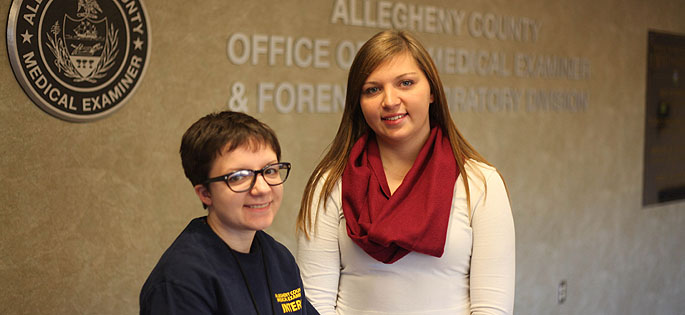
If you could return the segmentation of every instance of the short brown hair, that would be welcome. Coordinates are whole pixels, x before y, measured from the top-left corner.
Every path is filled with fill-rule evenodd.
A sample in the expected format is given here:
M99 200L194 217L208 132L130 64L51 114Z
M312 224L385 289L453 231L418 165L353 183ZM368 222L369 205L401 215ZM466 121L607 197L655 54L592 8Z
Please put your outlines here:
M240 112L224 111L217 113L213 113L203 117L193 124L183 135L180 148L181 159L185 174L193 186L204 183L208 179L211 168L216 158L225 152L229 152L237 148L245 145L257 147L261 145L268 145L275 153L280 162L281 149L277 138L273 130L268 126L249 115Z

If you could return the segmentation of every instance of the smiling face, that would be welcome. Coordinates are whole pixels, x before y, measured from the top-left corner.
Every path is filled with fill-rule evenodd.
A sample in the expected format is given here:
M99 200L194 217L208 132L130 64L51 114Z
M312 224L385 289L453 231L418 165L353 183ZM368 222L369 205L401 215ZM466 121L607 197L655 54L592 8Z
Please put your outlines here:
M415 142L421 142L425 140L430 132L429 111L430 104L433 100L429 83L423 72L409 53L402 53L380 64L368 77L362 87L362 93L360 99L361 110L368 125L375 133L378 141L390 145L402 145Z
M262 230L270 226L280 206L283 193L283 185L269 186L261 175L258 175L253 188L248 191L239 193L233 192L224 181L212 182L206 187L202 185L195 185L195 191L200 198L208 207L208 223L216 233L223 238L251 238L257 230ZM209 178L220 176L234 171L246 169L253 170L259 170L269 164L278 162L276 153L267 144L251 144L240 146L229 152L225 152L216 158L209 173Z

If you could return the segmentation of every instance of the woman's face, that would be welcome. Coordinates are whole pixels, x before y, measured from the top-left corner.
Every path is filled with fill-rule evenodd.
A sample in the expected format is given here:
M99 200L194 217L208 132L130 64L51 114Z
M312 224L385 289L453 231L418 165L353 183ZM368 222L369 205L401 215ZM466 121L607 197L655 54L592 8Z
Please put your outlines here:
M430 132L429 107L433 100L429 82L427 78L417 64L414 58L407 52L391 58L381 64L371 73L363 84L360 99L361 110L368 125L375 132L378 142L390 145L402 145L409 142L418 141L424 141Z
M218 229L220 234L224 236L252 235L255 231L264 229L270 226L279 209L282 200L283 190L283 185L269 186L262 175L258 175L254 185L249 191L237 193L233 191L222 181L210 183L207 190L203 189L203 185L197 185L196 191L204 203L208 205L208 222L213 229ZM241 146L229 152L225 152L217 157L209 173L210 178L219 176L239 170L259 170L268 165L278 162L276 153L267 145L263 144L256 147L245 145Z

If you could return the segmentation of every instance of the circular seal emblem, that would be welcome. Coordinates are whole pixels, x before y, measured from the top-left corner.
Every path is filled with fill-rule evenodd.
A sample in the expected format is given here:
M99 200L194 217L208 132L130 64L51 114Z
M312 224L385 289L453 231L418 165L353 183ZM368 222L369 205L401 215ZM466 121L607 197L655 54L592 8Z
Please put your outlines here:
M75 122L84 122L102 118L119 109L133 94L147 68L150 52L150 35L148 18L141 0L14 0L10 9L7 30L7 43L9 58L16 77L29 97L44 111L59 118Z

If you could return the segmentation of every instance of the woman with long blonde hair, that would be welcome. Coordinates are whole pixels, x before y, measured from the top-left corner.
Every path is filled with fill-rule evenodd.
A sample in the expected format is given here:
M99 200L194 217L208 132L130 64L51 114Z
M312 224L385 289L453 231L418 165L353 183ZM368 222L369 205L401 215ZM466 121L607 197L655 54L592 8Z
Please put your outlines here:
M429 54L411 34L403 31L384 31L375 35L360 48L349 71L345 108L338 131L327 153L315 169L306 186L298 219L299 232L297 257L308 298L321 314L511 314L513 309L515 261L514 227L507 191L501 176L462 136L452 120L440 78Z

